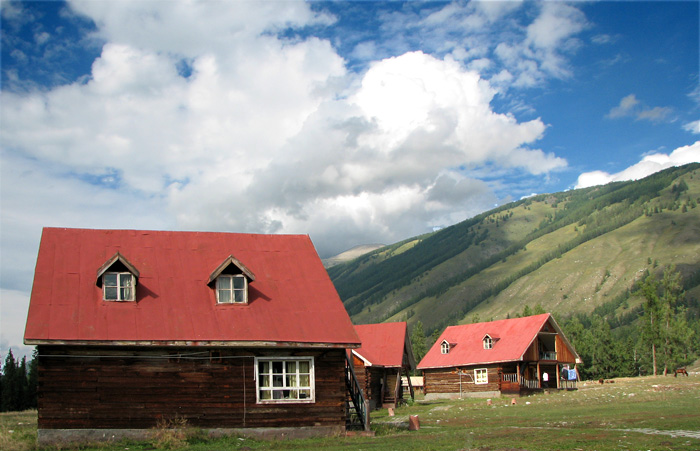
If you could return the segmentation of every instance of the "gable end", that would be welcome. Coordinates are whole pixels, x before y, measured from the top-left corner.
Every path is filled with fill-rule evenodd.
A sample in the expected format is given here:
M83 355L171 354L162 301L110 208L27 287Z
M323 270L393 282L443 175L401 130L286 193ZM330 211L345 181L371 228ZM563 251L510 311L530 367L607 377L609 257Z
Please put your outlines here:
M207 284L211 284L223 273L231 266L235 267L251 282L255 280L255 275L242 263L232 255L229 255L210 275Z
M117 252L97 270L96 281L96 286L102 287L103 281L103 276L107 271L129 272L138 280L140 273L124 256Z

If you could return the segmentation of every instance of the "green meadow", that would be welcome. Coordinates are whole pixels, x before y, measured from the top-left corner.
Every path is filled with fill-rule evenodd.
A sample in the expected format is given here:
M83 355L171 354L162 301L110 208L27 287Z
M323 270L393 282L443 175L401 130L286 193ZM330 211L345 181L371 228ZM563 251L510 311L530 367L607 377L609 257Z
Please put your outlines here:
M665 376L614 379L612 383L582 382L576 391L557 391L519 398L504 397L491 399L490 406L486 399L471 399L426 401L419 398L409 405L399 407L391 417L386 410L372 412L372 428L374 436L346 436L317 439L266 441L241 437L207 438L203 431L191 428L172 430L153 429L153 439L146 442L120 442L77 447L67 445L48 449L70 449L120 451L164 449L203 450L420 450L524 450L533 451L556 450L596 450L600 451L639 450L700 450L700 375L693 373L688 377ZM1 414L0 448L7 451L36 450L36 411ZM408 431L410 415L419 417L420 430Z

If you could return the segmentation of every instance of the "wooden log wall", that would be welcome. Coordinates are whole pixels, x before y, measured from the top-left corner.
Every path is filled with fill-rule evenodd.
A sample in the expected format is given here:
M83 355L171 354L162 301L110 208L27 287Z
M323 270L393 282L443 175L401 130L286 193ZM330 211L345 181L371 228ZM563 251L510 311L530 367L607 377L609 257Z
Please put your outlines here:
M365 367L364 362L359 358L353 354L353 365L356 377L366 399L371 399L370 383L370 379L369 368Z
M344 402L346 395L344 376L344 350L307 350L281 351L259 349L239 350L217 349L222 359L206 357L211 349L175 348L84 348L57 346L39 346L38 426L43 429L99 429L103 428L144 429L156 426L159 419L185 418L191 426L206 428L285 427L316 426L345 426ZM314 357L315 375L315 403L256 404L254 356L263 357L304 356ZM204 352L203 359L162 357L177 354L190 358L197 352Z
M461 389L463 393L490 391L495 391L499 390L499 369L498 365L482 365L475 367L468 367L460 368L460 370L467 373L461 376ZM424 370L424 391L426 394L447 393L460 394L460 376L457 372L457 368L453 368L433 369ZM474 368L487 368L488 376L488 384L474 384Z

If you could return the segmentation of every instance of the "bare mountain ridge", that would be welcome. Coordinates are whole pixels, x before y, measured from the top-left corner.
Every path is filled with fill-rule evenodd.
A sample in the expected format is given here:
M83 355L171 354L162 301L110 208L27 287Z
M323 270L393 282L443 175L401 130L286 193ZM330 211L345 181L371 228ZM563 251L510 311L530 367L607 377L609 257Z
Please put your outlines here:
M363 245L359 245L334 256L322 260L324 267L328 268L357 258L363 255L385 246L384 244L367 244Z

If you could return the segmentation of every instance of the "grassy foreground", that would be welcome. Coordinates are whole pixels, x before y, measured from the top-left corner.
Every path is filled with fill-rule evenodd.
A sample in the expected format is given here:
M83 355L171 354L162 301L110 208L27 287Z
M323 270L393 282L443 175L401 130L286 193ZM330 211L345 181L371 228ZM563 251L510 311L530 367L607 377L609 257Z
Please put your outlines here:
M154 431L154 439L149 442L121 442L79 448L87 450L147 450L179 447L184 450L256 450L260 449L319 450L529 450L700 450L700 376L696 373L688 377L663 377L623 378L601 385L596 382L582 383L576 392L554 392L516 399L516 404L512 406L510 397L494 398L490 407L485 399L470 399L447 401L418 401L412 405L399 408L391 418L386 410L372 413L372 428L376 433L376 437L334 437L319 439L272 441L261 441L238 437L208 439L198 430L181 431L181 436L172 432ZM36 450L36 411L0 414L0 449L8 451ZM408 415L419 415L420 431L408 431Z

